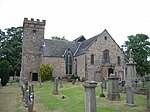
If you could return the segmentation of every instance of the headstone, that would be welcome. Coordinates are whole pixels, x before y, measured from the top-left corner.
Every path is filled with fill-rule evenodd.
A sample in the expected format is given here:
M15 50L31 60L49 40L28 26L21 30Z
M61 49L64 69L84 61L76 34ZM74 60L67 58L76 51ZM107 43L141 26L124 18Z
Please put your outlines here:
M118 82L119 78L113 74L112 73L108 79L108 99L114 101L112 100L117 100L115 101L120 100L119 87L119 86Z
M54 80L54 89L53 93L54 95L58 95L58 79L56 77Z
M1 81L1 77L0 80L0 89L2 86Z
M76 80L76 85L78 86L79 85L78 81L78 77Z
M100 97L105 97L104 92L103 93L105 83L103 81L100 85L101 89L101 92Z
M62 79L59 80L60 84L60 88L63 88L63 83Z
M86 81L83 85L85 89L85 103L84 112L96 112L96 98L95 87L97 86L97 82L93 81Z
M25 107L28 107L29 95L29 90L26 90L25 95Z
M134 106L135 105L134 102L134 94L132 86L127 86L126 89L126 104L129 106Z
M41 77L39 77L40 89L42 86L42 84Z
M106 91L107 87L107 83L105 78L104 77L102 81L103 85L103 89L105 89Z
M26 90L25 85L22 85L23 98L23 102L25 102L25 94Z
M34 93L31 93L29 97L28 106L28 112L33 112L34 100Z
M147 83L147 112L150 112L150 76L149 76L145 78Z
M130 50L130 54L129 63L125 64L127 65L127 72L126 85L129 85L127 86L133 85L134 81L137 79L136 72L136 64L133 59L132 52L132 50Z

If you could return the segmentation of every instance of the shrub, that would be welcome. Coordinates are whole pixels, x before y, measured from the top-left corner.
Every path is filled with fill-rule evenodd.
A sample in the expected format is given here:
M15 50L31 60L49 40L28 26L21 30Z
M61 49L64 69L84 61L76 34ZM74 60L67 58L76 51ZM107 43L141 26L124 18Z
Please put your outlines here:
M40 69L38 75L39 73L39 77L41 77L41 81L44 82L45 81L52 80L52 75L53 69L50 65L46 64L45 65L44 63Z
M6 60L1 60L0 63L0 74L1 82L2 86L4 86L8 83L9 79L9 62Z

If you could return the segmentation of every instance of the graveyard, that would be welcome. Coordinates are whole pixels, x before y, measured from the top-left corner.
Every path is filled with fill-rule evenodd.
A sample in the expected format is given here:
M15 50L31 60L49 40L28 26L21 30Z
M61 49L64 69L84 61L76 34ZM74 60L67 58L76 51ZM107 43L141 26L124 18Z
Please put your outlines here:
M35 96L34 107L33 112L84 112L84 103L85 91L83 86L83 82L79 82L78 84L71 85L73 84L71 82L63 81L63 87L60 88L60 86L58 83L58 94L56 95L53 94L54 88L54 82L50 81L48 81L44 83L43 82L41 88L39 82L34 82L34 98ZM107 98L108 94L108 88L104 89L104 93L105 97L100 97L101 91L100 83L98 83L96 89L95 87L96 99L96 112L143 112L146 110L147 104L146 95L144 95L134 94L134 100L135 106L130 106L126 105L126 94L124 93L120 93L120 100L116 101L112 101ZM9 84L5 87L1 88L0 93L0 111L6 111L6 109L10 109L7 111L16 112L26 112L28 109L28 107L24 107L24 103L22 101L22 93L20 88L17 83L12 83L14 84Z

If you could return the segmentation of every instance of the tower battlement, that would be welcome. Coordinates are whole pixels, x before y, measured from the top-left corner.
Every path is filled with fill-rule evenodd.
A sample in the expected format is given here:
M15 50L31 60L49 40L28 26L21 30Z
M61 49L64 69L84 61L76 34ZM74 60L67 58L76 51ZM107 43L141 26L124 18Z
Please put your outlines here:
M28 18L24 18L23 26L27 25L25 24L32 25L36 25L45 26L46 24L46 20L39 21L41 20L39 19L34 20L34 18L32 18L29 20Z

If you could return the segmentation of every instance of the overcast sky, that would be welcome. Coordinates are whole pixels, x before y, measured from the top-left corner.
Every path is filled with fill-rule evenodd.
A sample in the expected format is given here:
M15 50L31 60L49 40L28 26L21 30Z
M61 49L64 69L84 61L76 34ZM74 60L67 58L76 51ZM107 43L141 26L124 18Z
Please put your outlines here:
M13 27L22 26L24 17L30 18L28 19L33 18L42 20L46 20L45 34L45 38L49 38L52 36L61 36L59 37L65 36L65 38L69 40L73 40L81 35L85 35L85 38L89 38L101 33L105 28L120 46L127 40L127 36L132 35L139 33L144 33L150 37L150 0L0 0L0 29L3 29Z

